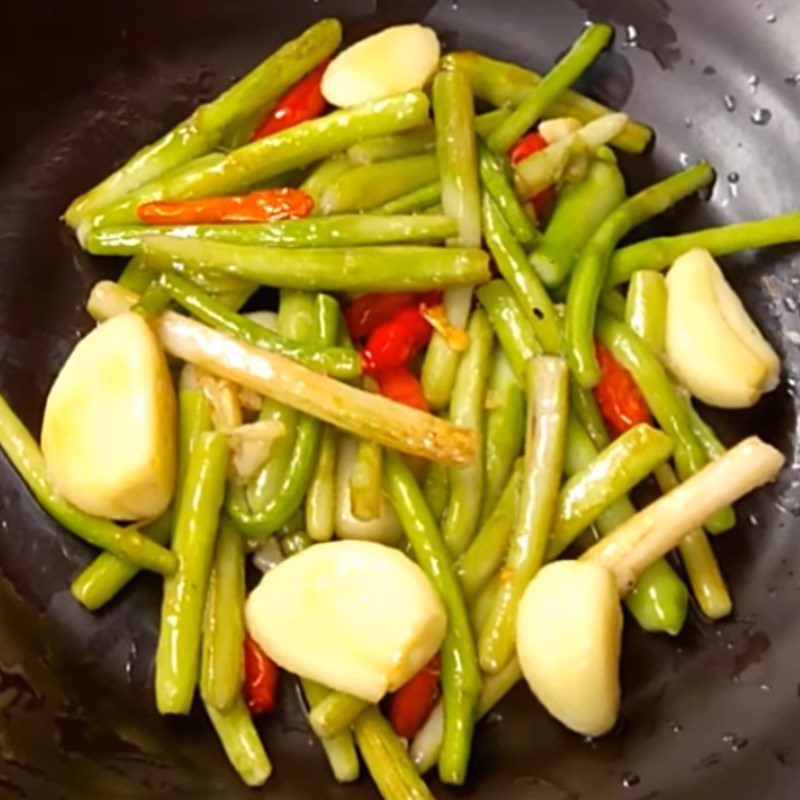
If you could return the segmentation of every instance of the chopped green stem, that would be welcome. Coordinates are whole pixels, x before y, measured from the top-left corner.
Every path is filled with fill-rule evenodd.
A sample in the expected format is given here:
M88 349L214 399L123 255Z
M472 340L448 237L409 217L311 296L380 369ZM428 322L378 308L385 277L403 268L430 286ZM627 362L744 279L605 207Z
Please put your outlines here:
M481 308L472 313L468 328L469 344L459 363L450 404L450 417L453 422L482 434L483 430L486 389L493 343L493 333L486 314ZM442 534L451 553L456 557L464 551L472 539L479 524L483 497L484 471L483 451L479 449L478 454L469 465L451 468L449 479L449 500L442 523Z
M129 560L108 552L103 552L87 565L71 583L70 592L87 610L96 611L115 597L141 570L140 566ZM158 544L164 546L168 544L172 531L172 513L166 513L142 529L141 533Z
M672 439L659 430L642 423L631 428L612 442L586 467L572 475L562 488L558 498L557 510L547 552L549 560L555 558L612 503L623 497L657 467L670 457L674 448Z
M447 242L451 246L478 248L481 242L480 195L479 187L473 98L467 76L458 71L440 72L433 79L433 105L441 186L441 200L444 213L456 221L458 229L457 236ZM460 354L452 348L441 334L435 331L424 359L421 376L423 391L432 408L441 409L447 405L454 385ZM445 292L444 305L447 318L450 324L460 328L466 327L472 302L472 290L466 287Z
M144 242L143 249L146 266L159 271L182 269L191 274L209 272L216 274L233 275L268 286L309 291L372 292L412 291L419 292L483 282L489 278L488 256L478 249L413 246L395 246L348 248L288 249L269 247L240 246L226 243L165 237L150 237Z
M375 208L391 200L401 197L438 179L439 175L439 167L436 155L431 153L358 166L344 173L329 183L320 197L319 212L324 215L363 211Z
M693 166L643 190L620 205L606 217L586 244L575 266L568 291L564 324L567 357L572 371L581 385L590 388L596 384L600 376L594 345L594 328L600 294L606 281L611 257L620 239L637 226L668 209L679 201L711 183L714 178L714 171L706 162Z
M223 434L212 432L200 433L190 457L182 492L178 501L172 547L179 564L177 572L165 581L162 605L161 622L156 658L156 701L160 713L189 714L198 678L202 622L220 512L223 500L228 463L228 441Z
M644 571L634 587L626 596L624 603L642 629L651 632L665 632L674 636L682 630L687 614L689 593L683 582L666 560L661 559ZM598 455L599 449L582 425L573 417L569 420L568 428L565 471L570 477L589 466ZM596 518L594 525L601 536L608 534L635 515L636 510L627 497L620 497Z
M294 340L274 332L254 321L228 309L221 303L199 289L190 281L175 274L165 273L160 276L160 282L171 298L198 319L216 329L228 332L254 345L284 355L312 368L336 378L345 379L356 377L362 372L359 355L351 349L335 347L323 347Z
M395 546L402 535L400 524L381 486L379 496L379 515L369 520L357 518L353 512L351 492L351 477L357 453L358 444L360 440L350 436L342 436L339 440L339 456L337 461L336 472L335 532L339 538L367 540Z
M519 493L522 477L522 463L520 462L510 475L503 491L491 514L482 526L479 532L457 563L457 569L465 597L471 600L483 589L504 562L509 541L516 521Z
M509 178L506 165L502 159L494 154L484 145L479 145L479 171L482 185L498 206L508 226L521 245L528 247L539 240L539 234L534 221L519 200Z
M426 469L423 481L423 494L428 505L436 520L440 521L448 504L450 489L449 481L450 473L449 469L440 462L430 462Z
M465 780L471 746L472 732L475 720L475 709L481 686L481 679L469 617L462 593L458 577L452 564L444 540L413 476L402 459L396 453L387 453L384 463L386 486L391 501L400 520L417 562L438 590L448 614L448 629L441 651L442 664L441 677L445 709L445 733L439 767L440 778L446 783L461 785Z
M694 595L702 612L712 620L720 619L730 614L732 610L732 601L726 584L708 538L702 528L696 528L683 539L679 546L680 554ZM678 478L667 463L656 469L655 475L662 493L670 492L679 485Z
M612 259L607 281L611 286L629 281L635 272L642 269L653 270L663 270L669 267L682 255L692 249L699 248L709 250L713 256L721 256L749 249L800 242L800 210L785 215L706 229L689 233L646 240L617 250Z
M494 280L480 287L476 293L479 301L486 311L499 342L520 386L525 383L528 362L536 355L541 353L542 349L537 339L532 325L522 309L509 284L503 280Z
M244 675L244 642L245 634L244 617L245 583L244 540L240 533L227 518L223 517L220 524L206 602L205 627L203 635L203 655L200 680L200 690L205 704L222 712L230 711L241 696Z
M648 347L629 327L602 311L598 316L597 335L612 354L632 375L659 425L675 441L675 461L679 477L683 481L701 469L708 461L706 454L692 427L686 406L662 365ZM724 530L729 523L731 512L724 509L714 514L706 523L710 530Z
M469 75L473 91L477 97L490 103L498 108L520 105L534 88L541 83L542 77L534 72L510 63L492 59L469 50L450 54L442 60L442 69L461 69ZM545 115L553 117L572 116L585 123L612 113L610 109L587 97L568 89L546 111ZM652 140L652 130L639 123L630 120L625 128L613 141L614 145L629 152L642 153Z
M593 62L602 50L606 48L614 34L611 26L604 24L589 24L570 49L536 86L531 89L507 120L502 123L489 138L488 143L493 151L504 154L529 129L535 126L544 114L585 71Z
M348 159L355 165L364 165L421 155L435 152L436 144L435 130L432 125L424 125L418 129L403 133L371 138L350 147L347 152Z
M625 309L625 320L628 325L647 345L655 355L660 357L665 347L667 288L665 278L658 271L642 270L633 274L627 293Z
M312 708L309 714L309 723L316 734L323 739L329 739L333 738L350 727L355 720L370 706L368 702L342 692L333 691L318 702L312 704Z
M317 214L319 205L323 193L332 182L354 167L353 163L343 154L337 154L319 162L299 187L314 199L314 210ZM248 224L245 228L252 227Z
M334 776L338 783L348 783L358 780L360 772L360 767L357 753L352 733L348 730L344 730L332 738L319 738ZM312 708L323 700L330 694L330 690L309 679L301 679L301 685L308 707Z
M128 263L120 275L117 282L125 289L136 293L140 295L144 293L154 278L153 273L145 267L141 256L135 255Z
M264 223L157 226L132 225L103 228L92 231L86 238L85 247L88 252L99 255L126 255L139 253L146 238L155 236L216 241L230 244L272 246L284 248L345 247L386 244L423 243L443 240L454 236L458 230L454 220L442 215L399 215L389 216L374 213L368 214L348 214ZM141 293L141 284L125 287ZM153 277L150 271L141 269L148 281Z
M230 762L247 786L256 787L263 785L272 773L272 766L267 755L243 698L239 696L230 710L224 713L207 704L206 710Z
M382 509L382 447L371 440L359 439L352 470L349 478L351 507L353 516L360 520L369 521L379 517Z
M441 181L437 180L429 184L383 204L374 209L372 213L386 215L410 214L422 212L440 204L442 193ZM453 221L455 228L454 236L458 231L458 225Z
M434 332L425 354L421 370L421 380L424 396L432 409L439 410L446 408L450 401L461 354L452 348L441 334ZM462 329L466 328L472 306L473 286L467 285L445 291L443 303L447 320L450 325Z
M484 439L485 481L482 520L486 520L495 507L512 471L514 463L523 449L525 420L525 403L522 388L502 347L497 347L492 361L486 396L485 435Z
M433 796L415 767L403 745L389 724L377 708L371 708L358 719L354 725L355 737L363 759L381 795L384 800L433 800Z
M558 357L540 356L531 361L527 391L529 397L524 470L517 514L516 529L511 539L499 591L488 619L481 629L479 640L480 664L485 671L494 674L504 668L515 653L517 608L523 592L544 561L549 533L556 514L558 491L562 475L568 413L568 375L566 362Z
M606 217L623 202L625 195L625 185L623 176L616 164L600 159L593 159L584 178L577 183L565 185L559 193L554 210L541 241L530 254L529 260L538 275L548 287L557 287L568 278L582 249Z
M337 443L335 430L330 425L325 425L322 435L317 463L306 495L305 518L307 532L314 541L328 541L333 537L335 522L335 476Z
M562 348L562 339L559 321L556 310L545 288L531 267L524 251L508 227L497 206L489 196L484 196L483 208L484 230L487 245L501 274L512 288L544 351L549 354L558 354Z
M570 406L573 413L585 428L596 449L600 450L607 446L610 440L605 423L592 391L582 387L571 377L570 384Z
M276 532L301 506L313 474L318 455L322 431L322 422L313 416L301 415L297 420L293 446L277 483L265 487L265 491L253 502L247 503L247 494L243 487L233 487L229 493L227 507L229 513L244 533L253 538L264 538ZM334 299L325 295L319 295L315 301L315 337L317 344L323 347L329 346L337 341L339 325L339 307Z

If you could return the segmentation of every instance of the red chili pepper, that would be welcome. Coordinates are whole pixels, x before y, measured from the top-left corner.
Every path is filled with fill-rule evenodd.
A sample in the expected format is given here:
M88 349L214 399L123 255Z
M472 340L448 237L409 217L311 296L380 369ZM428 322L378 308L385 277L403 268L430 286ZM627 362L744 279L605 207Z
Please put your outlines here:
M601 371L601 378L594 391L601 413L611 434L616 437L638 423L651 422L651 415L643 395L630 374L600 342L596 342L596 352Z
M439 290L432 290L421 295L419 299L420 305L424 305L425 307L430 308L441 304L443 299L443 292Z
M359 297L348 306L345 312L345 317L350 335L355 339L363 339L370 335L378 326L393 319L402 310L412 307L415 303L415 294L408 292L398 292L385 294L366 294Z
M525 135L514 144L509 152L509 157L513 165L523 160L534 153L544 149L548 146L548 142L537 132L532 132Z
M249 635L245 637L244 650L245 673L244 692L246 703L252 715L256 716L268 712L274 708L276 701L276 695L279 672L277 667Z
M399 736L409 740L415 736L425 723L434 707L439 695L439 681L440 659L438 653L423 669L391 695L389 702L389 719L395 731Z
M252 132L250 140L253 141L281 131L320 116L326 108L326 102L321 91L322 78L330 60L326 60L308 74L287 91L274 107L268 111Z
M211 197L194 200L153 202L140 205L137 209L137 216L142 222L155 225L271 222L285 219L307 217L314 208L313 198L302 190L290 188L278 188L262 190L239 196Z
M393 319L378 326L370 335L362 352L362 362L366 373L374 374L384 369L404 366L429 342L432 332L431 326L417 307L413 306L400 311Z
M425 412L429 412L429 406L425 398L420 382L412 372L405 367L398 367L384 369L377 373L376 377L380 393L388 398Z
M548 142L536 131L523 136L511 149L509 155L512 164L516 164L534 153L544 149L548 146ZM545 216L555 196L555 188L551 186L544 189L531 200L538 217Z

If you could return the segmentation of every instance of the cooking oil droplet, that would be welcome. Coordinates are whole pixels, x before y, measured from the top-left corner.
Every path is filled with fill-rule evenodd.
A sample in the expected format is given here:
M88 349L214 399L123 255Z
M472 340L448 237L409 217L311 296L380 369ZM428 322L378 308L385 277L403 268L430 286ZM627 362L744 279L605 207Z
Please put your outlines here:
M798 308L797 301L791 296L786 296L784 299L784 304L787 310L791 312L796 312Z
M800 86L800 72L795 74L787 77L784 81L786 84L794 86Z
M771 687L769 684L763 683L759 685L759 690L763 692L767 692L771 691Z
M800 332L796 331L787 331L785 335L788 341L792 344L796 346L800 346Z
M628 771L623 774L622 779L622 783L625 788L630 788L634 787L639 784L641 780L639 775L635 773Z
M671 731L676 734L681 733L683 729L682 725L676 722L670 722L669 725Z
M627 25L625 28L625 33L624 46L631 47L638 47L638 29L633 25Z
M679 161L681 166L685 168L689 166L691 162L691 158L689 154L682 151L679 155Z
M733 752L738 752L746 747L749 743L747 739L732 733L727 733L722 736L723 742L730 745Z
M452 0L451 5L451 10L455 12L459 10L459 0Z
M750 88L751 92L755 93L760 83L760 79L758 75L752 73L747 80L748 85Z
M738 183L740 179L740 176L738 172L732 171L727 176L727 181L732 184Z
M684 121L684 124L687 129L691 129L693 126L693 121L691 117L686 117Z
M751 121L755 124L762 126L768 124L772 117L772 112L768 109L762 107L754 110L750 116Z
M736 100L734 96L730 94L725 94L723 98L723 102L726 110L729 112L733 112L736 108Z
M765 18L767 23L768 23L772 24L776 22L778 18L777 14L773 12L774 13L769 13Z

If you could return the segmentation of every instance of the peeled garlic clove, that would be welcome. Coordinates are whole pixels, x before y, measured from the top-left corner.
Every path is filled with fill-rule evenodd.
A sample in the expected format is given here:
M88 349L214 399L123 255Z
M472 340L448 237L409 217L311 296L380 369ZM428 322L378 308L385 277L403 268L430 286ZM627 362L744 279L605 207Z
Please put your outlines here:
M376 543L360 541L339 541L316 545L282 563L267 573L246 601L246 623L251 636L278 665L291 672L374 703L416 674L438 651L446 630L446 614L439 596L421 569L400 551Z
M143 317L134 313L125 313L100 325L79 342L62 368L48 396L42 425L41 444L49 476L57 491L79 508L91 514L118 520L132 520L156 517L164 511L172 498L175 474L176 402L165 356L158 340Z
M530 688L549 713L572 730L587 736L598 736L610 731L617 718L620 700L620 688L618 674L623 620L616 583L609 569L589 562L561 561L544 566L526 589L519 608L517 626L517 651L523 674Z
M670 368L692 394L707 404L724 408L738 408L752 406L763 393L773 390L779 383L780 364L777 355L758 329L711 255L705 250L695 249L681 256L667 274L668 297L666 331L666 355Z
M440 46L435 32L430 28L417 24L408 24L391 27L358 42L343 51L333 60L324 73L321 87L323 95L328 102L338 107L348 107L423 87L433 75L440 57Z

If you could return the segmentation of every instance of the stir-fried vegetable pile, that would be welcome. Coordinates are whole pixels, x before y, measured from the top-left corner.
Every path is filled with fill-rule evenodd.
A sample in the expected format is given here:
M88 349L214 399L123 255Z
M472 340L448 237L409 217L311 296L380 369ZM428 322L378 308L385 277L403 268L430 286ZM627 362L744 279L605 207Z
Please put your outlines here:
M358 779L361 758L386 800L430 797L422 775L436 764L445 784L466 781L474 725L523 677L548 712L582 735L602 735L614 725L619 709L620 598L642 629L678 635L691 595L710 621L729 615L732 602L708 538L735 527L734 501L777 475L784 457L754 436L727 450L694 407L692 398L729 409L750 406L779 383L780 362L712 258L748 248L800 240L800 213L623 245L631 230L713 183L714 171L702 161L629 197L614 149L641 155L653 137L648 128L570 89L613 37L609 25L591 24L546 76L469 51L440 56L436 33L416 24L387 29L340 52L341 24L328 18L310 28L70 205L63 217L89 254L133 256L119 278L93 287L87 308L98 324L78 345L51 388L39 447L0 397L0 444L44 508L68 530L103 551L74 580L71 593L89 610L101 608L144 568L164 576L163 605L155 667L156 705L163 714L187 714L198 692L233 766L248 785L262 785L272 770L252 718L274 708L279 669L297 675L310 720L338 782ZM661 498L638 512L629 493L645 480L660 488ZM251 551L264 575L255 588L245 582L245 560ZM275 307L260 286L280 290Z

